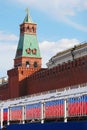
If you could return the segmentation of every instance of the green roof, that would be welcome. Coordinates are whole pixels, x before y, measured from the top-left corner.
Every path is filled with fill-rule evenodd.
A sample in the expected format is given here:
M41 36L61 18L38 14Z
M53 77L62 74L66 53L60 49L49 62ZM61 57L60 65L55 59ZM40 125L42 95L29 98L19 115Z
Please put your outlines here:
M36 35L35 35L23 34L25 35L20 35L20 37L17 50L16 54L16 58L21 57L33 57L40 58L41 57L39 48L37 39ZM36 49L36 54L34 54L32 53L32 49L33 50ZM30 49L31 51L30 53L27 53L27 49Z
M23 23L33 23L31 17L27 14L24 19Z

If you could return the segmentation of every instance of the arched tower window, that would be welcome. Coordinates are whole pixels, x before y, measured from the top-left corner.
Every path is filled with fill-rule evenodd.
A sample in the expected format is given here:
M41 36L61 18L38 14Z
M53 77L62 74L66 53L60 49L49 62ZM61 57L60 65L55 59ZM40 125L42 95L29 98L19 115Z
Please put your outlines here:
M35 68L39 66L38 65L37 62L34 62L34 66Z
M27 30L28 33L30 29L28 25Z
M35 47L32 51L33 54L36 54L37 50Z
M32 32L34 32L34 27L32 27Z
M29 68L30 66L30 65L29 61L26 61L26 67Z
M29 26L27 28L29 31Z

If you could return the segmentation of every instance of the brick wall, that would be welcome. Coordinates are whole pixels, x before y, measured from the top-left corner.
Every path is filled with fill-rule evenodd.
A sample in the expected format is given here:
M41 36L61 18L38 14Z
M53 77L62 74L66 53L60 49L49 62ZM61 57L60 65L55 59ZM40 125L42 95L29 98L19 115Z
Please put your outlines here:
M8 84L3 84L1 85L0 86L0 100L5 100L9 98L8 88Z
M87 82L87 56L86 56L70 62L62 64L62 65L55 67L51 69L47 69L43 71L39 72L36 73L29 77L28 76L27 83L27 90L29 94L37 93L39 92L51 90L56 89L67 87L74 85L85 83Z

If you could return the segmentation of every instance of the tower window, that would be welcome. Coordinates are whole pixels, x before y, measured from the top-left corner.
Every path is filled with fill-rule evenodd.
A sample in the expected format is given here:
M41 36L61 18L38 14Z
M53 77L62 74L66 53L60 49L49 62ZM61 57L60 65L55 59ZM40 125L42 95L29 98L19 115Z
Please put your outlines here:
M34 32L34 27L32 27L32 31Z
M26 62L26 67L29 68L30 66L30 64L27 60Z
M29 26L27 28L29 31Z
M34 67L36 68L38 66L37 62L34 62Z
M29 25L26 29L27 32L29 32L30 28L29 29Z
M26 51L29 55L31 51L31 50L29 47L27 50L26 48Z
M34 48L32 51L33 54L36 54L37 51L38 50Z

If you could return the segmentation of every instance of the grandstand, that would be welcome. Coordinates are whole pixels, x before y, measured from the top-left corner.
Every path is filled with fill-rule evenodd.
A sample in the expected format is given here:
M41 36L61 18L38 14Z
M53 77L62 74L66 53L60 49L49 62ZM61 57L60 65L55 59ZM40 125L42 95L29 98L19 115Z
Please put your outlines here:
M42 123L50 121L62 121L66 122L72 120L83 120L87 119L87 84L85 83L86 84L82 84L75 86L71 86L66 88L49 91L41 93L31 95L18 98L6 100L0 102L0 114L1 128L3 128L3 125L8 125L14 123L29 123L40 122Z

